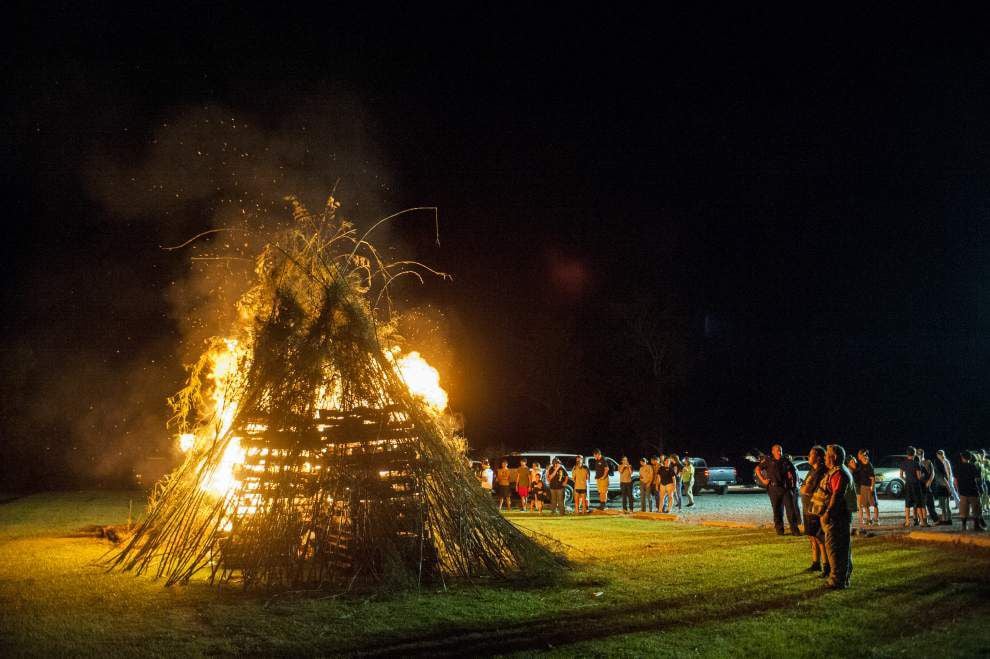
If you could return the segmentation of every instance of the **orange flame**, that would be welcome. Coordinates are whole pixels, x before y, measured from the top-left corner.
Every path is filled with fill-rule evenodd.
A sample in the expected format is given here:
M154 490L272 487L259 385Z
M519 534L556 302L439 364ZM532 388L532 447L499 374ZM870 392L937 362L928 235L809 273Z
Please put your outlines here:
M440 379L438 371L427 363L418 352L414 351L399 358L396 363L400 373L412 394L424 400L434 412L441 413L447 408L448 400L448 394L440 385Z

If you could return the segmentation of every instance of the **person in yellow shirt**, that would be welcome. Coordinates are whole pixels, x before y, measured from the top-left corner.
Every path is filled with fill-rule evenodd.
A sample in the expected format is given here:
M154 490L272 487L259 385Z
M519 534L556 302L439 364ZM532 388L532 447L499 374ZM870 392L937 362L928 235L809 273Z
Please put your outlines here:
M641 458L639 470L640 494L641 512L653 512L653 488L654 472L653 468L646 458Z
M684 495L688 499L687 507L692 507L695 503L693 490L695 479L695 468L690 458L686 457L683 462L683 467L680 476L681 484L684 489Z
M589 469L585 466L583 456L577 456L571 476L574 482L575 508L575 513L580 513L583 507L585 513L590 513L587 495L588 485L590 478L590 474Z

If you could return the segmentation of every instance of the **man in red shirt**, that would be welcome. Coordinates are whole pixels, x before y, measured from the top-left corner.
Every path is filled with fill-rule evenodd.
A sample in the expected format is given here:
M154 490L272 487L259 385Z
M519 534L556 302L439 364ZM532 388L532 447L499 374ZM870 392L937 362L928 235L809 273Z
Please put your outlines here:
M849 586L852 568L851 551L851 535L850 530L855 499L855 491L851 489L853 480L851 475L845 465L846 453L842 445L832 444L827 447L825 459L828 472L826 476L825 490L829 498L820 517L824 535L826 552L831 571L826 587L834 589L841 589ZM849 500L853 501L852 507Z

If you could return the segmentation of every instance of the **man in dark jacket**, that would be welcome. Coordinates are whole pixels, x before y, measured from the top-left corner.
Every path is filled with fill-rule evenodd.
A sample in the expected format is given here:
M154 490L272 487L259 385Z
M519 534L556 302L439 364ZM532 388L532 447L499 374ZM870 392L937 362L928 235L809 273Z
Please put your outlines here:
M767 488L773 513L774 526L778 535L784 535L784 524L783 515L786 510L791 533L797 535L801 535L796 506L797 475L793 463L784 456L781 445L777 444L771 448L771 459L761 464L761 468L756 469L756 475Z

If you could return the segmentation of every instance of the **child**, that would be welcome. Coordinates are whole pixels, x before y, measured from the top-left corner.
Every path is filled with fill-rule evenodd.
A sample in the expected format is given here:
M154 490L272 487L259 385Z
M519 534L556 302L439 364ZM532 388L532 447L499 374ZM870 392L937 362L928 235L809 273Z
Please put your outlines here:
M541 466L539 463L534 463L530 471L530 486L529 490L530 498L531 511L542 513L544 498L544 491L545 491Z

